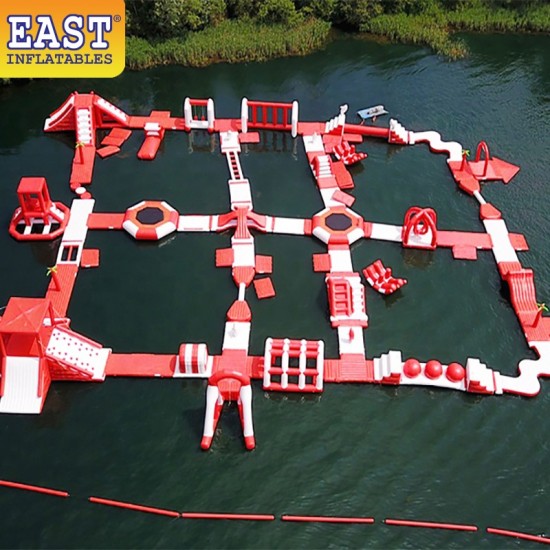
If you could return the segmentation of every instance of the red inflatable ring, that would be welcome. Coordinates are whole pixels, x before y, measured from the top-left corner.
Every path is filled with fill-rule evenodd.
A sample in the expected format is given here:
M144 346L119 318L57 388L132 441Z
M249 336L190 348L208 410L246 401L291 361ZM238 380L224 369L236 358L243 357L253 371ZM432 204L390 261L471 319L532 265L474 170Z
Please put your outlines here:
M179 215L177 211L164 201L143 201L128 209L125 214L123 224L123 228L136 239L141 240L159 240L171 233L177 230Z

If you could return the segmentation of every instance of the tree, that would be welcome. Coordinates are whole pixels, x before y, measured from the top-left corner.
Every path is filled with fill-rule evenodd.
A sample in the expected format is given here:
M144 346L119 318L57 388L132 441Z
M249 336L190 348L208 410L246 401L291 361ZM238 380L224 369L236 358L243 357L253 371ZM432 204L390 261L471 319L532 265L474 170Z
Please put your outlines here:
M127 3L127 26L129 34L139 36L163 38L172 37L187 31L199 30L209 25L215 25L227 17L227 6L225 0L133 0Z
M153 10L154 22L160 34L164 36L172 36L184 30L197 30L205 26L206 22L204 16L203 6L201 0L155 0Z
M335 17L337 22L347 27L357 30L370 19L383 13L383 6L380 0L338 0L335 12Z
M292 0L264 0L260 2L257 17L259 21L266 23L272 23L291 24L296 23L299 18L299 15Z
M335 12L337 4L337 0L300 0L296 2L296 6L300 11L306 15L310 15L311 14L326 21L331 21Z
M258 7L258 0L227 0L227 8L228 14L230 18L253 18L257 15Z

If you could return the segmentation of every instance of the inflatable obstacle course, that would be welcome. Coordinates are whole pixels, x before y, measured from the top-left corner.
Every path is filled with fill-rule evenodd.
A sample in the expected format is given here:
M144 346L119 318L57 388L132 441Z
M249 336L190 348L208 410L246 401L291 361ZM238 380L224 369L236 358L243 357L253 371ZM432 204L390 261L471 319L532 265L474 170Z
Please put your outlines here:
M264 391L320 393L327 383L371 383L433 386L489 395L508 393L533 397L540 391L539 377L550 376L550 321L537 301L533 271L523 267L516 253L528 249L524 236L509 232L501 212L482 197L481 184L489 180L510 181L520 168L491 156L487 144L481 142L471 162L460 143L443 141L437 131L413 132L391 119L388 128L347 123L345 106L328 121L308 122L299 120L299 104L242 100L240 118L217 119L213 99L185 99L183 117L156 110L145 116L130 115L95 93L74 93L45 121L45 132L73 132L75 145L69 184L76 196L70 207L51 200L46 179L23 177L17 190L19 204L9 226L10 235L21 241L61 239L56 262L49 271L50 281L44 298L11 297L0 321L0 413L40 413L51 383L60 380L101 382L108 376L183 378L204 378L208 380L202 449L211 448L224 401L237 400L246 449L256 446L253 424L251 379L262 380ZM80 268L99 266L99 250L85 248L88 231L124 231L137 240L159 241L171 234L231 232L231 247L216 250L215 266L229 269L237 292L226 313L221 355L210 355L205 343L182 342L178 350L165 354L119 353L73 330L66 312ZM517 376L504 376L475 357L444 364L434 358L403 358L400 350L389 350L378 357L368 357L363 334L372 321L367 313L367 296L361 275L353 267L351 246L362 239L393 242L402 247L431 251L449 247L455 259L475 261L480 250L492 252L499 274L510 290L511 302L528 344L539 358L520 360ZM105 160L118 153L135 130L146 136L137 156L142 160L153 161L167 132L204 132L218 135L220 152L227 162L229 201L227 212L201 215L185 212L183 206L145 198L122 212L102 212L93 197L92 181L96 154ZM353 210L353 179L346 165L365 160L367 154L358 150L365 138L380 140L403 147L426 143L434 153L446 154L449 171L459 188L476 199L485 232L450 231L439 228L435 210L413 205L404 213L402 226L369 221ZM313 256L313 271L324 274L328 297L327 318L338 336L338 358L325 358L323 341L305 340L296 334L276 335L267 339L263 357L249 354L253 316L246 297L253 285L258 298L275 297L272 257L256 254L255 235L269 233L317 238L327 249ZM258 142L265 131L284 132L301 142L324 208L307 219L255 212L250 182L240 164L241 144ZM371 287L387 295L406 284L378 260L363 271ZM106 134L98 145L100 131Z

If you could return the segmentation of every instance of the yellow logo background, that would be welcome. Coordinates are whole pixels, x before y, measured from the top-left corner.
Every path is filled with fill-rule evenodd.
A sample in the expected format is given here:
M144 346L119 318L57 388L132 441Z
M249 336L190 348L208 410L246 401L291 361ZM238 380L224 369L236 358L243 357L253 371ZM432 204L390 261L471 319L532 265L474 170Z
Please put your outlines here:
M6 78L105 77L115 77L123 71L125 66L125 0L95 0L88 2L72 0L0 0L0 77ZM40 28L43 27L42 36L51 36L51 28L48 21L41 26L36 19L44 21L44 16L49 16L55 29L55 34L62 47L54 49L49 48L51 44L46 38L38 43L46 48L36 49L32 47L40 36ZM64 20L71 16L77 16L66 21L71 21L68 34L64 29ZM29 41L30 36L31 47L9 47L10 43L19 45ZM65 36L65 45L74 46L83 41L82 46L77 49L65 48L63 42ZM98 21L97 16L110 18L110 32L106 20ZM26 16L31 16L31 29L24 28L28 21ZM76 21L80 21L79 17L83 18L83 28L79 29ZM93 42L101 47L108 43L106 48L92 48ZM16 18L17 24L10 24L9 17ZM16 32L12 32L14 28L19 28Z

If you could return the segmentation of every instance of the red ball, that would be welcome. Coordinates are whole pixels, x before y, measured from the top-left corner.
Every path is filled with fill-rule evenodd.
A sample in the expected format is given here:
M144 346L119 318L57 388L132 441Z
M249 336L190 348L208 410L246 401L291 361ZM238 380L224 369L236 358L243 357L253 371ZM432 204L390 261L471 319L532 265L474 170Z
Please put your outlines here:
M447 369L446 374L447 379L452 382L459 382L463 380L465 376L465 370L463 366L456 362L448 365Z
M431 360L426 363L425 370L425 376L428 378L433 380L439 378L442 374L443 370L442 366L440 362L436 360Z
M403 373L409 378L414 378L420 374L421 370L421 366L418 360L412 358L405 361L403 369Z

